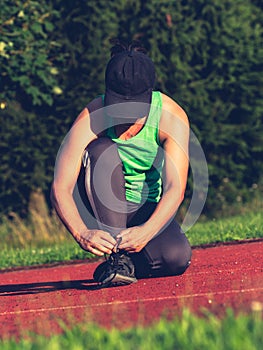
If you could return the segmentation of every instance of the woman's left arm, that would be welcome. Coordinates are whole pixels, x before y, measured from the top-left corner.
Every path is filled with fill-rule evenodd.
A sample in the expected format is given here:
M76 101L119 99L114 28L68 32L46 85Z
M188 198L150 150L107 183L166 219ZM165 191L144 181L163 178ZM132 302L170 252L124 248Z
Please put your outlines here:
M120 234L124 243L120 244L120 248L125 249L131 252L138 252L155 236L159 233L174 216L178 209L184 197L188 174L189 160L188 154L189 140L189 122L186 114L178 104L166 95L162 94L163 100L163 109L159 129L159 135L160 141L164 150L163 189L162 197L155 210L151 216L144 224L124 230Z

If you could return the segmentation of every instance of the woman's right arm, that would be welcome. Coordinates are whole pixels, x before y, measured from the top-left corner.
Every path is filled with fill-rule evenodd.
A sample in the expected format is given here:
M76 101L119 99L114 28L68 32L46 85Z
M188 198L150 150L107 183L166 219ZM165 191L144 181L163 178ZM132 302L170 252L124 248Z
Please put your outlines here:
M55 166L54 177L51 190L51 197L52 203L58 215L64 224L82 248L100 256L105 253L110 254L116 242L114 238L107 232L100 230L88 229L80 216L73 197L73 192L80 170L83 152L89 143L98 137L92 130L90 124L90 117L88 109L86 107L79 115L63 142L58 153Z

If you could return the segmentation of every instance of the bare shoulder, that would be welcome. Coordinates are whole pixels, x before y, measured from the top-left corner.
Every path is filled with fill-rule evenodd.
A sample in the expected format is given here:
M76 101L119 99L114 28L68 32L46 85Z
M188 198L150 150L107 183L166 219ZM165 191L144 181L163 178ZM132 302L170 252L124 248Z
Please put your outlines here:
M170 97L162 93L162 113L160 121L159 130L159 138L162 144L169 139L177 139L183 136L187 139L189 132L189 122L188 117L186 113L182 107Z
M99 131L98 133L99 125L98 127L99 119L98 117L96 122L93 116L96 110L100 108L100 102L101 98L96 98L89 103L86 107L84 107L75 120L66 137L64 141L64 144L72 147L72 145L78 146L81 150L82 149L87 146L90 142L98 137Z
M94 136L99 136L105 128L105 117L103 111L103 105L102 98L98 97L89 102L86 107L82 110L76 119L73 125L75 128L77 125L80 130L84 126L86 131L88 130L94 134Z
M166 119L171 122L172 122L173 119L178 119L178 118L186 124L188 125L189 123L188 117L185 111L184 110L178 103L168 96L162 93L161 92L162 97L163 109L162 115L162 119Z

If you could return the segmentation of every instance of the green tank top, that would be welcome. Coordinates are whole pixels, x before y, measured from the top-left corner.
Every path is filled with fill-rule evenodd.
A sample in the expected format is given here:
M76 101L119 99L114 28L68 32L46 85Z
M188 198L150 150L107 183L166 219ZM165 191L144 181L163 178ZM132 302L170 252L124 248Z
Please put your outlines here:
M162 183L161 174L163 166L163 151L160 145L158 137L159 125L162 109L162 100L161 93L155 90L152 94L152 100L149 114L143 127L138 134L127 140L118 139L113 126L108 129L108 135L117 145L119 154L123 164L123 169L125 181L126 200L136 203L142 203L146 201L154 202L158 202L160 199L162 191Z

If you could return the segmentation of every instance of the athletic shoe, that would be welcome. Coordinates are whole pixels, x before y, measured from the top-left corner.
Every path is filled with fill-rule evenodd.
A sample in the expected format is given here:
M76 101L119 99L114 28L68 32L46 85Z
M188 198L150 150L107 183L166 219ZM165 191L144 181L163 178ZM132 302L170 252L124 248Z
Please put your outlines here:
M131 259L128 255L129 254L122 252L113 253L109 257L109 259L104 262L97 267L93 275L94 281L99 282L102 287L117 286L126 285L137 282L135 275L135 270L134 265Z

